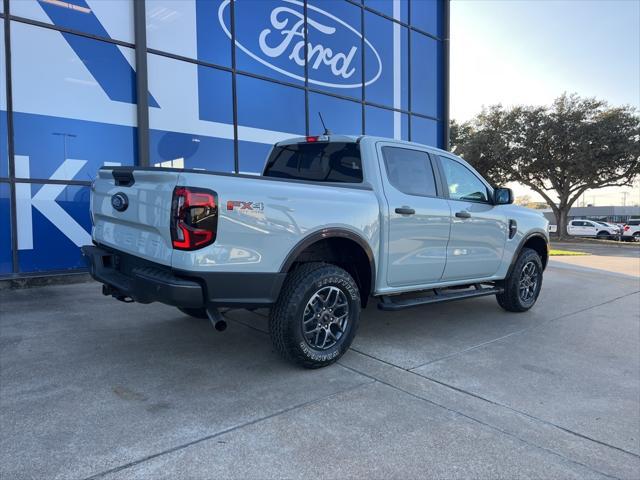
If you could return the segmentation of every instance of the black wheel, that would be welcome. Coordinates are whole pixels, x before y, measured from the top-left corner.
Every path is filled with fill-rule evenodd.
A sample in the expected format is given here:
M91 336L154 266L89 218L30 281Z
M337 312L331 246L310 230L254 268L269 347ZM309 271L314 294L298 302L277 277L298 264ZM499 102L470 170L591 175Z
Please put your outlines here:
M307 263L300 266L290 273L286 280L277 302L270 312L269 323L271 339L275 347L284 358L307 368L319 368L329 365L339 359L349 348L357 330L360 313L360 294L356 283L346 271L336 266L324 263Z
M605 231L601 231L597 233L596 238L599 239L606 239L610 237L609 233Z
M496 295L499 305L507 311L516 312L523 312L531 308L535 303L537 299L541 288L543 277L543 269L541 260L537 252L528 248L523 248L510 274L502 283L505 292Z
M208 318L206 311L204 308L184 308L178 307L178 311L179 310L187 315L188 315L195 318L206 319Z
M635 232L632 236L632 241L639 242L640 242L640 232Z

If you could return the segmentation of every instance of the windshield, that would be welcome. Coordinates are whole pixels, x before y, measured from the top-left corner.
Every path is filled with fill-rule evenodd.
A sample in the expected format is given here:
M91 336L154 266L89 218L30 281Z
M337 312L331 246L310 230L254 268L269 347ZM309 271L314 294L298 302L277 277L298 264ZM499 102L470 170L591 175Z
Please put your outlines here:
M363 179L359 144L352 142L310 142L287 145L276 145L270 155L265 168L264 176L271 177L328 182L361 183Z

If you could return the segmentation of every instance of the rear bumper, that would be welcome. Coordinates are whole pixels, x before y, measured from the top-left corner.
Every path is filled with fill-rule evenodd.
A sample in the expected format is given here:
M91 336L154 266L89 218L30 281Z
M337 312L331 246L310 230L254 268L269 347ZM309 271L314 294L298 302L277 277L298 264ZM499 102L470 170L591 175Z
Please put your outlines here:
M131 299L140 303L159 302L178 307L191 308L205 308L210 306L247 307L270 306L277 301L286 273L196 272L181 271L106 247L93 245L81 247L82 252L86 259L91 276L104 285L104 293L122 300Z
M141 303L150 303L156 301L175 306L196 308L204 306L204 299L202 286L195 281L183 279L173 275L169 269L145 261L131 262L130 258L125 258L120 254L95 246L83 246L81 250L87 261L92 278L106 285L105 294L110 294L120 299L130 298Z

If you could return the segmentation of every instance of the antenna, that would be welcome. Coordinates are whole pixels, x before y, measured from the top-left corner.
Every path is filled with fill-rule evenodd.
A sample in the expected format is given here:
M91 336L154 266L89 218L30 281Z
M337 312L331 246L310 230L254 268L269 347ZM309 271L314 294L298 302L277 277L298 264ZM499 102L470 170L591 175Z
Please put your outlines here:
M325 123L321 114L321 112L318 112L324 131L323 135L327 136L331 135L331 131L327 129Z

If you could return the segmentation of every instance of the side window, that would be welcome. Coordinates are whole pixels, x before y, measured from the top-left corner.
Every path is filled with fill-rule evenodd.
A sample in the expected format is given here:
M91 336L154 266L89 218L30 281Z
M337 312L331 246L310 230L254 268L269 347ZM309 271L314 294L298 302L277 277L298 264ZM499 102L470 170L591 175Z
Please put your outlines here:
M446 157L440 157L447 183L449 195L450 199L485 202L488 202L488 191L485 185L476 175L463 165L453 160Z
M434 174L430 159L426 152L403 148L387 146L382 148L382 153L389 182L397 189L402 192L410 195L431 196L436 196L436 187Z

